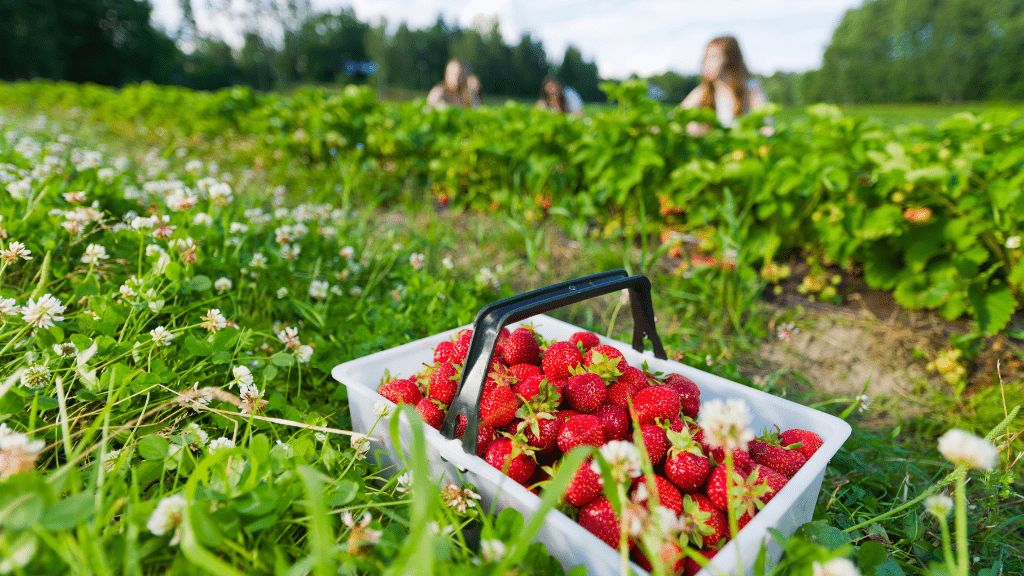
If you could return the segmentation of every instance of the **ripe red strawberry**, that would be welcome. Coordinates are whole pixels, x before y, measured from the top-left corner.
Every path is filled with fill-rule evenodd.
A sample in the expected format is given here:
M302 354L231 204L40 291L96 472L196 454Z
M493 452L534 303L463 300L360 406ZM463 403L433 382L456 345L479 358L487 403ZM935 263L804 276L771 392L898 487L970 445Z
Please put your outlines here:
M755 465L750 474L749 479L755 480L755 485L765 485L770 489L761 495L760 499L765 505L773 498L775 494L785 486L789 479L768 467L759 465Z
M497 430L492 426L484 424L478 424L477 451L477 457L484 458L490 445L497 437Z
M657 466L664 462L670 445L666 432L663 428L653 424L642 424L640 429L647 454L653 466Z
M822 446L823 442L822 438L818 434L806 430L796 429L791 429L779 434L780 444L787 447L798 443L802 444L797 448L808 460Z
M536 467L536 462L531 454L511 438L499 438L491 443L487 450L485 458L486 462L501 471L520 484L526 486L533 475Z
M691 436L688 430L679 432L673 431L667 433L672 446L669 450L665 465L665 474L680 490L690 493L699 491L704 484L710 471L710 462L699 445Z
M503 345L503 353L504 359L509 365L522 364L530 364L535 365L539 363L540 357L540 349L536 337L532 332L524 330L521 331L517 329L508 336Z
M557 439L561 424L555 415L548 413L539 413L521 421L516 426L515 431L524 436L528 444L535 448L537 456L548 456L558 452Z
M665 385L671 386L676 390L680 397L681 409L684 415L695 420L698 415L700 407L700 391L696 384L688 378L680 374L672 373L665 380Z
M457 439L462 439L468 426L468 420L464 414L458 414L458 421L456 426L455 437Z
M429 379L429 396L442 402L445 406L449 406L453 400L457 391L460 374L460 368L456 365L449 361L442 361L436 366Z
M756 460L767 446L769 446L767 442L761 440L755 439L748 443L748 452L752 460Z
M800 451L779 446L767 446L755 461L758 464L769 467L789 479L795 475L807 460L807 459Z
M699 493L684 495L683 500L683 509L679 516L680 537L679 542L684 545L688 545L700 548L717 548L728 536L728 522L726 514L715 507L705 495Z
M486 382L508 387L513 387L520 382L519 378L512 373L504 363L495 362L492 366L487 378Z
M460 339L454 342L454 352L451 357L452 361L458 364L463 364L468 353L470 342L470 338Z
M661 545L661 556L663 564L666 566L668 574L681 574L684 569L685 563L688 557L683 554L682 549L676 542L670 541L663 541ZM636 546L631 553L631 557L642 569L652 572L654 568L653 565L643 550Z
M378 389L379 394L396 404L406 403L416 405L423 396L416 384L407 379L397 379L382 384Z
M557 443L559 448L563 453L567 453L577 446L586 445L597 447L604 443L604 436L600 420L595 416L588 414L576 414L566 420L559 431Z
M602 344L589 349L583 357L583 365L589 367L604 359L610 359L614 361L617 369L620 375L629 365L621 351L610 345Z
M727 511L728 503L731 498L726 491L726 475L727 471L725 466L716 466L710 473L707 482L705 491L710 501L720 510ZM730 486L735 486L746 481L747 473L739 469L734 469Z
M582 463L570 481L564 496L564 501L578 508L585 506L601 495L603 489L601 477L598 473L594 472L591 466L591 460L589 459Z
M608 498L602 495L580 509L577 519L580 525L613 548L618 550L620 542L620 527L619 520Z
M520 381L526 380L529 377L542 374L541 370L538 365L530 364L514 364L509 366L508 370Z
M428 397L423 397L416 405L416 409L426 424L435 429L439 430L445 416L444 406L438 401Z
M679 395L673 387L662 385L648 387L636 393L633 402L633 410L634 418L641 424L653 424L657 418L669 421L678 416L680 408L680 402Z
M566 400L571 408L582 413L593 413L605 402L607 395L607 387L603 379L598 375L590 373L582 373L570 377L565 388Z
M659 475L653 475L654 482L653 487L647 475L643 475L638 480L632 496L633 501L639 504L644 504L648 502L648 495L653 492L657 494L659 506L663 506L671 510L677 515L681 512L683 507L682 496L678 489L667 479ZM645 485L646 491L639 489L639 485ZM648 506L649 511L652 508Z
M449 341L445 341L438 344L434 351L433 358L435 364L444 361L454 361L456 354L456 350L454 342Z
M738 448L733 450L733 463L736 468L748 471L753 467L755 463L747 451ZM708 450L709 447L705 446L706 452L715 465L725 465L725 452L724 448L716 448Z
M700 564L691 558L687 557L683 572L682 571L683 576L695 576L703 568ZM709 562L717 553L717 549L715 550L698 550L697 552L705 557Z
M510 388L503 386L494 386L489 389L485 389L480 404L480 422L499 428L504 428L511 424L519 407L519 401L515 394Z
M632 382L624 382L620 380L613 383L607 388L607 403L620 407L624 409L628 409L629 403L635 396L637 390Z
M525 401L530 401L539 391L541 382L545 380L544 374L538 374L527 377L513 386L513 390Z
M542 367L544 372L548 377L556 379L566 380L573 375L571 371L578 368L583 363L583 357L576 345L567 341L560 341L554 343L549 346L542 359Z
M598 408L594 414L600 419L604 433L605 440L630 440L630 422L628 412L623 408L609 404L604 404Z
M586 331L583 331L572 334L567 341L574 343L580 348L582 353L584 353L596 346L600 345L599 337L594 333Z

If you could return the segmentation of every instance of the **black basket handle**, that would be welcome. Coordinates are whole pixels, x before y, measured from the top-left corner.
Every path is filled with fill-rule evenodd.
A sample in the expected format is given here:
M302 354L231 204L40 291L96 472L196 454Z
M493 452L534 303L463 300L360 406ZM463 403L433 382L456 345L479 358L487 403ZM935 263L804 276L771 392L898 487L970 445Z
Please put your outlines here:
M626 271L621 269L596 274L545 287L495 302L484 307L479 311L474 322L473 334L456 395L439 430L447 438L454 439L459 414L465 414L468 424L463 437L463 448L467 453L476 455L479 407L483 389L491 364L499 333L507 325L548 311L620 290L628 288L634 326L632 347L639 352L643 352L645 338L651 341L655 358L668 359L655 327L650 280L644 275L628 276Z

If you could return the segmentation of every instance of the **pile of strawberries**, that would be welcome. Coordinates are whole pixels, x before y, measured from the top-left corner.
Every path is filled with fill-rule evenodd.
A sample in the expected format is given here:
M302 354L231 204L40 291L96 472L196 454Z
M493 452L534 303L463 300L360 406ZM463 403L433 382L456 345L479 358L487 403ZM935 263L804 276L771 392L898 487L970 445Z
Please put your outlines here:
M701 406L699 386L681 374L655 374L628 364L622 353L613 346L601 344L595 333L577 332L566 341L546 342L531 326L522 326L510 332L506 328L499 336L479 410L478 456L531 490L538 491L556 470L561 455L580 445L599 447L612 440L633 441L637 429L655 473L652 479L642 475L634 479L628 495L633 506L648 507L648 496L654 491L659 504L675 513L678 538L666 544L661 556L680 574L695 574L700 565L680 553L687 546L710 558L730 539L727 512L731 504L741 529L794 475L823 443L819 435L803 430L764 433L744 450L733 450L733 474L728 495L724 449L705 445L703 431L696 422ZM391 402L413 404L426 423L438 430L456 393L472 332L464 329L451 340L440 343L434 351L434 363L410 378L385 380L377 391ZM586 461L576 472L564 496L564 511L574 516L580 525L617 550L620 542L620 521L604 492L600 474ZM652 565L632 539L628 542L634 560L648 571ZM465 429L465 418L460 416L459 437Z

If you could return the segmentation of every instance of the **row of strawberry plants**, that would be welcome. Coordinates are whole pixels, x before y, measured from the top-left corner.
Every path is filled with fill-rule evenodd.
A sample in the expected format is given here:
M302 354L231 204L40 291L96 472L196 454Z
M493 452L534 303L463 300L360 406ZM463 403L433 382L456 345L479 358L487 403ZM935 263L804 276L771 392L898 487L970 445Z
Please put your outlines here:
M708 246L718 257L759 270L768 281L779 280L779 263L797 253L812 258L811 290L827 298L834 295L825 270L831 266L861 276L870 287L891 291L906 308L936 310L949 319L972 315L982 335L1001 331L1017 309L1024 277L1020 256L1021 201L1024 127L1018 114L957 115L933 129L917 127L880 128L861 118L844 118L835 107L811 106L805 120L781 128L764 127L764 114L746 117L739 128L694 139L685 133L687 122L710 117L704 111L667 110L645 98L641 85L632 83L606 88L619 107L577 119L511 105L483 110L426 110L421 103L380 104L369 90L351 86L338 94L306 88L287 95L257 95L240 88L209 94L145 85L120 90L49 83L5 84L0 92L11 104L69 108L77 102L102 121L137 120L147 126L210 137L231 133L252 137L251 158L258 166L298 162L362 173L376 185L356 194L388 194L414 203L429 199L476 210L500 210L534 220L553 213L593 222L611 234L650 234L665 227L688 231L727 230L736 237Z

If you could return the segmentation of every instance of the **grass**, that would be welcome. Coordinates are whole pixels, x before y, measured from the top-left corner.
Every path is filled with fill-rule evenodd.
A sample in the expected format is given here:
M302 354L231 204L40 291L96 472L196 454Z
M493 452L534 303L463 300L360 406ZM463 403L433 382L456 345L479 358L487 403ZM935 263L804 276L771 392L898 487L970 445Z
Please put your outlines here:
M7 128L49 144L59 132L69 134L78 148L105 150L104 165L122 153L136 163L107 183L94 168L73 169L70 152L55 173L38 177L41 212L31 215L8 195L0 209L11 240L26 239L36 257L5 267L0 282L1 295L25 305L28 295L52 292L68 306L65 322L28 337L16 318L0 328L0 334L20 348L0 355L0 419L11 428L47 442L32 468L0 480L0 559L0 573L185 573L385 573L399 569L500 573L513 566L524 573L555 574L562 571L527 538L538 520L451 511L427 477L423 458L407 463L414 472L413 497L401 491L397 481L360 457L359 445L342 431L348 424L345 393L328 375L337 363L468 322L483 304L504 295L609 268L644 272L655 282L660 334L676 359L754 386L735 360L769 336L759 281L710 266L678 272L632 237L599 238L556 219L534 229L515 225L503 216L436 211L433 206L380 205L355 182L351 209L339 214L316 205L337 200L329 168L281 163L286 173L252 171L249 158L224 143L196 144L173 134L141 135L131 127L76 123L53 111L44 123L29 115L10 117ZM812 391L795 399L851 420L855 435L830 466L812 523L787 542L788 557L777 574L809 574L813 562L853 556L864 574L943 574L943 524L912 502L939 487L955 468L937 453L934 439L952 424L950 398L934 397L935 416L883 433L860 426L852 398L821 398ZM108 225L77 239L65 235L51 209L71 209L50 186L62 182L87 192L114 216L152 205L125 202L127 185L178 177L197 187L201 175L185 169L194 158L234 175L235 202L174 213L175 237L198 241L197 261L190 263L175 246ZM970 556L982 559L970 572L1022 574L1024 499L1012 465L1021 425L1015 424L991 437L1005 456L994 472L972 473L963 495L976 508L957 525ZM590 305L557 311L554 316L622 339L631 327L615 296ZM285 178L319 183L307 196L296 194L275 207L273 189ZM56 378L39 387L21 386L19 371L44 361ZM183 493L187 502L164 530L154 520L158 506ZM89 242L105 245L111 257L94 267L78 261ZM296 327L301 344L316 346L308 361L281 336L286 327ZM301 258L289 259L274 240L279 233L295 235ZM480 550L480 540L500 541L508 555L489 561ZM211 307L221 310L237 327L205 328ZM176 335L167 348L154 344L151 330L164 324ZM57 358L51 346L70 341L80 349L74 358ZM339 288L322 298L312 295L315 279ZM160 245L170 261L161 273L159 251L146 255L145 244ZM207 211L215 225L201 228L192 219L199 209ZM257 407L262 396L266 421L237 409ZM0 151L8 161L22 161L5 139ZM500 289L481 276L483 266L498 274ZM257 251L270 260L265 272L251 262ZM231 441L234 447L209 448L215 435ZM425 267L412 266L412 254L425 253ZM346 244L357 250L352 260L338 254ZM132 287L138 297L117 296L122 285ZM224 291L213 286L220 276L233 282ZM249 226L244 232L228 232L232 221ZM195 401L201 393L217 394L208 404ZM267 205L259 215L242 211Z

